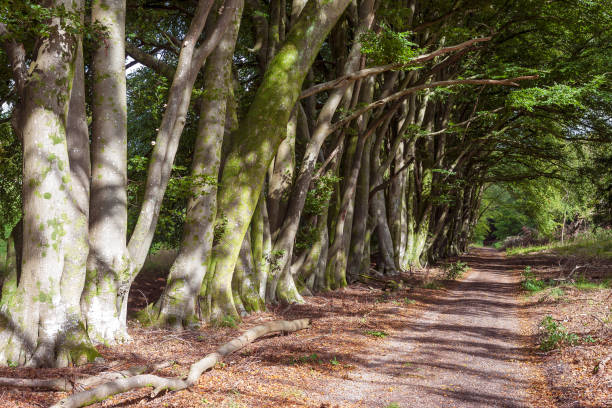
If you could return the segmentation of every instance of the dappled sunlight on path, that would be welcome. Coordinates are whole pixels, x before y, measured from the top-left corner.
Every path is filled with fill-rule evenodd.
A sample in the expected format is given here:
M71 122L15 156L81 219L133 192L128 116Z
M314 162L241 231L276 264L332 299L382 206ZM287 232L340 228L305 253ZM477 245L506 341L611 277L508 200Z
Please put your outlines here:
M392 402L404 407L526 407L529 383L528 370L523 363L526 355L522 345L518 315L520 304L516 297L520 278L516 266L506 260L499 252L488 249L478 249L462 259L472 268L467 278L454 284L452 288L431 300L422 316L413 322L407 322L405 330L380 343L380 348L374 349L369 356L360 356L366 363L351 374L348 380L335 384L329 402L344 404L355 404L370 407L385 407Z

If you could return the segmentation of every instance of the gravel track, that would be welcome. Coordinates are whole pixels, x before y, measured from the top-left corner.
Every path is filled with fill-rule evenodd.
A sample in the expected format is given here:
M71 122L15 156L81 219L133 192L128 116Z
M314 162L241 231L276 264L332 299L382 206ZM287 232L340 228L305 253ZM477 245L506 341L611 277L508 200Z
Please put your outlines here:
M522 346L518 313L522 303L516 298L519 288L520 274L502 254L492 249L478 249L462 259L471 267L466 278L456 283L431 301L426 310L416 321L406 322L406 328L398 334L380 341L380 347L371 351L371 355L359 356L359 360L368 361L351 372L348 379L329 385L326 399L330 404L344 406L386 407L393 403L400 407L528 407L529 372L525 360L525 352Z

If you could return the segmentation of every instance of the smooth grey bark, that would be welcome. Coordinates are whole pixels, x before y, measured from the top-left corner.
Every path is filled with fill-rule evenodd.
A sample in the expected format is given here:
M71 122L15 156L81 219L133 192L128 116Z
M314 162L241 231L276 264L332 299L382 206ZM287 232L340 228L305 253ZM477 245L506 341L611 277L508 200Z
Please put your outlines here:
M402 235L402 211L405 188L405 172L392 180L389 189L387 211L388 209L388 217L390 224L390 230L393 244L395 264L401 268L400 262L403 250ZM405 165L404 150L404 144L402 141L394 157L394 169L400 169ZM399 138L403 137L400 133Z
M375 231L383 264L383 268L382 272L392 274L396 272L398 268L395 263L392 237L390 231L387 220L387 215L385 197L384 191L380 190L371 195L369 202L370 212L372 218L374 231ZM382 123L375 142L372 147L370 163L371 163L371 184L376 186L383 183L383 176L394 155L394 151L401 140L398 136L387 159L384 164L381 159L383 143L390 128L391 115ZM384 98L391 93L397 81L398 77L398 73L387 73L385 76L385 82L380 96ZM407 76L402 82L401 87L411 81L411 77ZM399 102L393 109L397 110L404 104Z
M251 239L254 265L257 285L259 289L259 297L264 300L266 299L267 287L270 270L270 265L272 245L271 235L265 195L263 189L251 223Z
M329 248L328 258L326 268L328 277L332 278L331 285L332 289L340 288L347 285L346 277L347 257L344 244L345 240L344 234L347 216L355 191L363 152L366 139L364 136L363 140L359 140L356 146L348 179L342 196L335 226L335 232Z
M384 191L381 190L375 193L370 200L370 212L374 225L374 229L376 234L382 262L382 268L381 272L393 274L397 271L397 267L395 263L394 254L393 243L387 220L385 197ZM379 133L378 140L374 145L372 152L372 166L373 174L371 175L373 185L380 185L383 181L382 176L378 170L381 166L381 162L380 158L381 152L381 144L384 137L384 133Z
M93 71L92 140L91 144L92 166L89 239L90 251L87 263L87 279L81 302L89 336L96 343L119 343L129 340L125 319L121 319L121 299L129 290L130 274L130 258L127 249L127 110L125 64L125 0L102 0L93 2L91 20L105 27L108 36L95 51L93 58Z
M187 325L198 323L196 306L197 300L207 268L213 242L217 205L217 179L220 167L222 143L225 131L226 107L232 88L232 79L231 64L241 19L243 2L239 1L233 21L215 50L209 57L204 70L204 88L207 92L201 103L198 130L194 151L191 174L192 181L191 196L188 202L184 230L179 253L170 270L166 287L158 303L159 314L157 324L180 328Z
M358 183L356 192L354 216L355 222L352 223L351 238L348 257L347 275L353 280L363 271L363 258L367 252L369 258L369 251L366 250L366 245L369 245L367 238L368 233L369 207L371 160L371 152L374 139L370 137L366 142L362 158L362 162L359 174ZM361 102L370 103L374 93L374 77L366 79L366 84L360 97ZM358 120L357 128L359 133L365 132L368 121L369 115L366 115Z
M370 157L373 139L369 138L364 149L357 187L355 200L354 221L352 225L350 249L349 255L347 275L350 280L355 280L360 274L368 271L363 269L363 260L365 252L365 246L370 244L366 240L368 225L369 203L370 179Z
M317 228L319 233L317 243L320 247L320 251L318 255L318 260L314 274L314 280L312 286L312 290L321 291L329 288L328 281L326 275L326 269L329 247L329 234L327 224L328 220L329 208L325 208L323 214L320 215L320 220L317 225Z
M211 320L222 320L225 315L237 315L231 294L231 279L243 239L252 218L262 187L267 169L277 150L292 110L298 98L303 81L325 38L348 4L348 0L336 0L321 2L312 0L306 5L300 17L291 30L283 46L270 63L249 110L236 133L242 143L233 144L223 171L219 193L219 211L227 220L227 228L214 250L216 261L215 275L209 288L212 298L210 316ZM284 291L298 294L295 287L286 287Z
M152 241L164 193L168 183L174 158L185 122L194 83L202 64L218 43L235 15L237 0L228 0L214 27L201 45L196 46L213 3L213 0L200 0L181 48L166 107L149 164L143 201L135 228L127 245L115 245L116 250L108 260L110 266L104 274L94 268L88 270L87 284L81 302L87 310L87 329L93 341L108 344L129 340L126 328L127 303L130 286L144 262ZM125 5L121 0L110 1L98 4L101 19L106 18L103 23L109 25L111 34L123 38ZM123 184L119 177L122 170L116 175L117 181L105 183L108 190L117 194L110 197L122 211L115 221L123 220L123 198L125 194ZM95 239L103 239L116 225L112 217L104 217L100 222L102 232ZM123 42L115 41L109 43L109 49L116 47L115 52L124 56ZM110 106L105 105L106 109L100 112L112 119L115 113ZM99 79L121 81L124 77L105 76ZM123 163L111 163L93 165L112 165L118 169ZM115 97L101 101L115 102ZM125 113L118 109L120 115Z
M268 184L268 213L272 240L275 241L281 224L285 218L288 204L288 197L290 192L295 170L295 147L297 127L297 110L294 109L287 125L286 136L281 143L274 160L274 164Z
M147 179L142 207L133 233L128 244L128 248L132 263L132 280L142 267L152 241L164 193L169 179L181 134L184 127L193 87L196 77L207 57L216 47L233 20L234 16L238 9L239 0L228 0L223 7L223 11L217 20L214 27L201 45L196 47L197 41L201 34L213 2L212 0L200 0L187 34L182 45L176 70L169 93L166 109L156 139L147 174Z
M82 39L78 37L73 77L73 82L68 113L66 134L70 171L70 178L72 183L69 219L73 220L69 224L65 240L66 251L64 269L60 284L60 288L65 300L68 319L72 326L66 326L63 344L56 346L59 359L64 359L57 364L66 365L86 362L94 357L95 353L85 330L80 301L86 278L86 268L89 251L89 244L88 240L89 226L90 181L91 173L89 132L87 122L83 48ZM78 353L79 349L88 352L84 354Z
M279 260L282 275L285 279L289 279L290 270L289 266L293 248L308 190L314 174L317 161L322 145L329 135L331 122L338 107L347 93L348 85L342 88L338 88L333 91L321 110L317 119L317 124L312 134L301 163L299 173L293 185L288 204L287 215L278 234L278 237L274 243L274 251L285 255ZM374 17L374 0L363 1L360 7L360 25L356 31L355 38L370 28ZM361 45L359 41L354 41L343 72L347 74L359 69L361 58ZM274 295L285 301L290 302L300 298L284 298L282 292Z
M365 143L377 129L380 125L388 121L395 113L400 105L396 103L396 105L390 108L387 112L383 113L372 123L364 134L360 135L352 160L350 172L341 198L340 205L334 230L334 234L330 245L326 270L326 274L331 280L331 284L332 288L344 287L347 283L346 278L347 256L345 248L345 228L349 207L352 203L355 192Z
M56 16L49 20L49 36L40 39L40 45L29 76L23 86L23 100L18 125L23 144L23 244L19 256L13 239L9 249L9 279L4 281L0 303L0 365L14 364L36 366L64 366L74 357L77 362L80 356L71 354L66 340L81 324L77 298L84 271L78 253L73 263L72 257L77 249L86 251L86 243L77 234L69 240L68 235L83 230L83 209L78 207L86 200L86 190L77 185L73 194L73 176L77 175L81 162L71 168L68 137L71 96L76 60L83 61L78 56L78 39L69 29L71 22ZM77 1L55 1L52 6L78 12L82 4ZM81 136L73 126L70 130L71 146L82 143ZM64 292L68 283L74 283L76 287ZM78 344L83 350L92 351L86 344ZM79 114L75 101L73 114ZM21 267L15 264L16 259L21 259ZM82 70L76 73L82 78Z
M250 234L246 234L240 250L239 258L234 272L232 284L234 291L240 299L239 299L245 314L258 311L265 307L264 300L259 295L259 288L257 284L255 267L254 266Z

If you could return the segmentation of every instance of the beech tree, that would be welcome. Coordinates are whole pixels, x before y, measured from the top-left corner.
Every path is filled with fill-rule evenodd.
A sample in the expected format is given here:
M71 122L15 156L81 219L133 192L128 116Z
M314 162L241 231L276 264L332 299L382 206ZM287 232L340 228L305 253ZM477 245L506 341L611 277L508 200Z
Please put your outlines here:
M155 2L135 0L24 2L0 2L0 145L1 241L6 248L0 278L0 364L59 366L95 359L95 345L129 342L128 305L130 289L150 254L162 247L176 253L162 293L140 317L147 323L177 329L204 323L229 324L274 302L298 303L314 292L339 288L372 275L393 276L462 253L483 230L482 217L491 202L490 189L540 191L542 180L554 180L559 191L587 174L596 174L594 163L579 171L578 156L608 158L610 93L609 80L611 23L608 2L454 1L294 0L290 5L281 0L212 0ZM540 220L541 229L551 231L571 209L551 210ZM606 194L605 178L585 195Z

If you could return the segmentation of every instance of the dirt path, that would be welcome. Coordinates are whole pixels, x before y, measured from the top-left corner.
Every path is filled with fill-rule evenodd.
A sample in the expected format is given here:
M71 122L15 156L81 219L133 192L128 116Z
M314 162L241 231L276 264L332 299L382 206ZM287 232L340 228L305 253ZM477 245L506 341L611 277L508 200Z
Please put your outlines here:
M518 314L520 303L516 296L520 277L515 266L506 260L501 253L488 249L479 249L465 258L471 269L469 275L433 301L419 319L409 323L400 334L381 341L380 346L368 356L360 356L367 364L350 373L349 379L329 386L328 400L330 404L386 407L393 403L400 407L526 407L529 383L527 368L521 361L525 360L521 343Z

